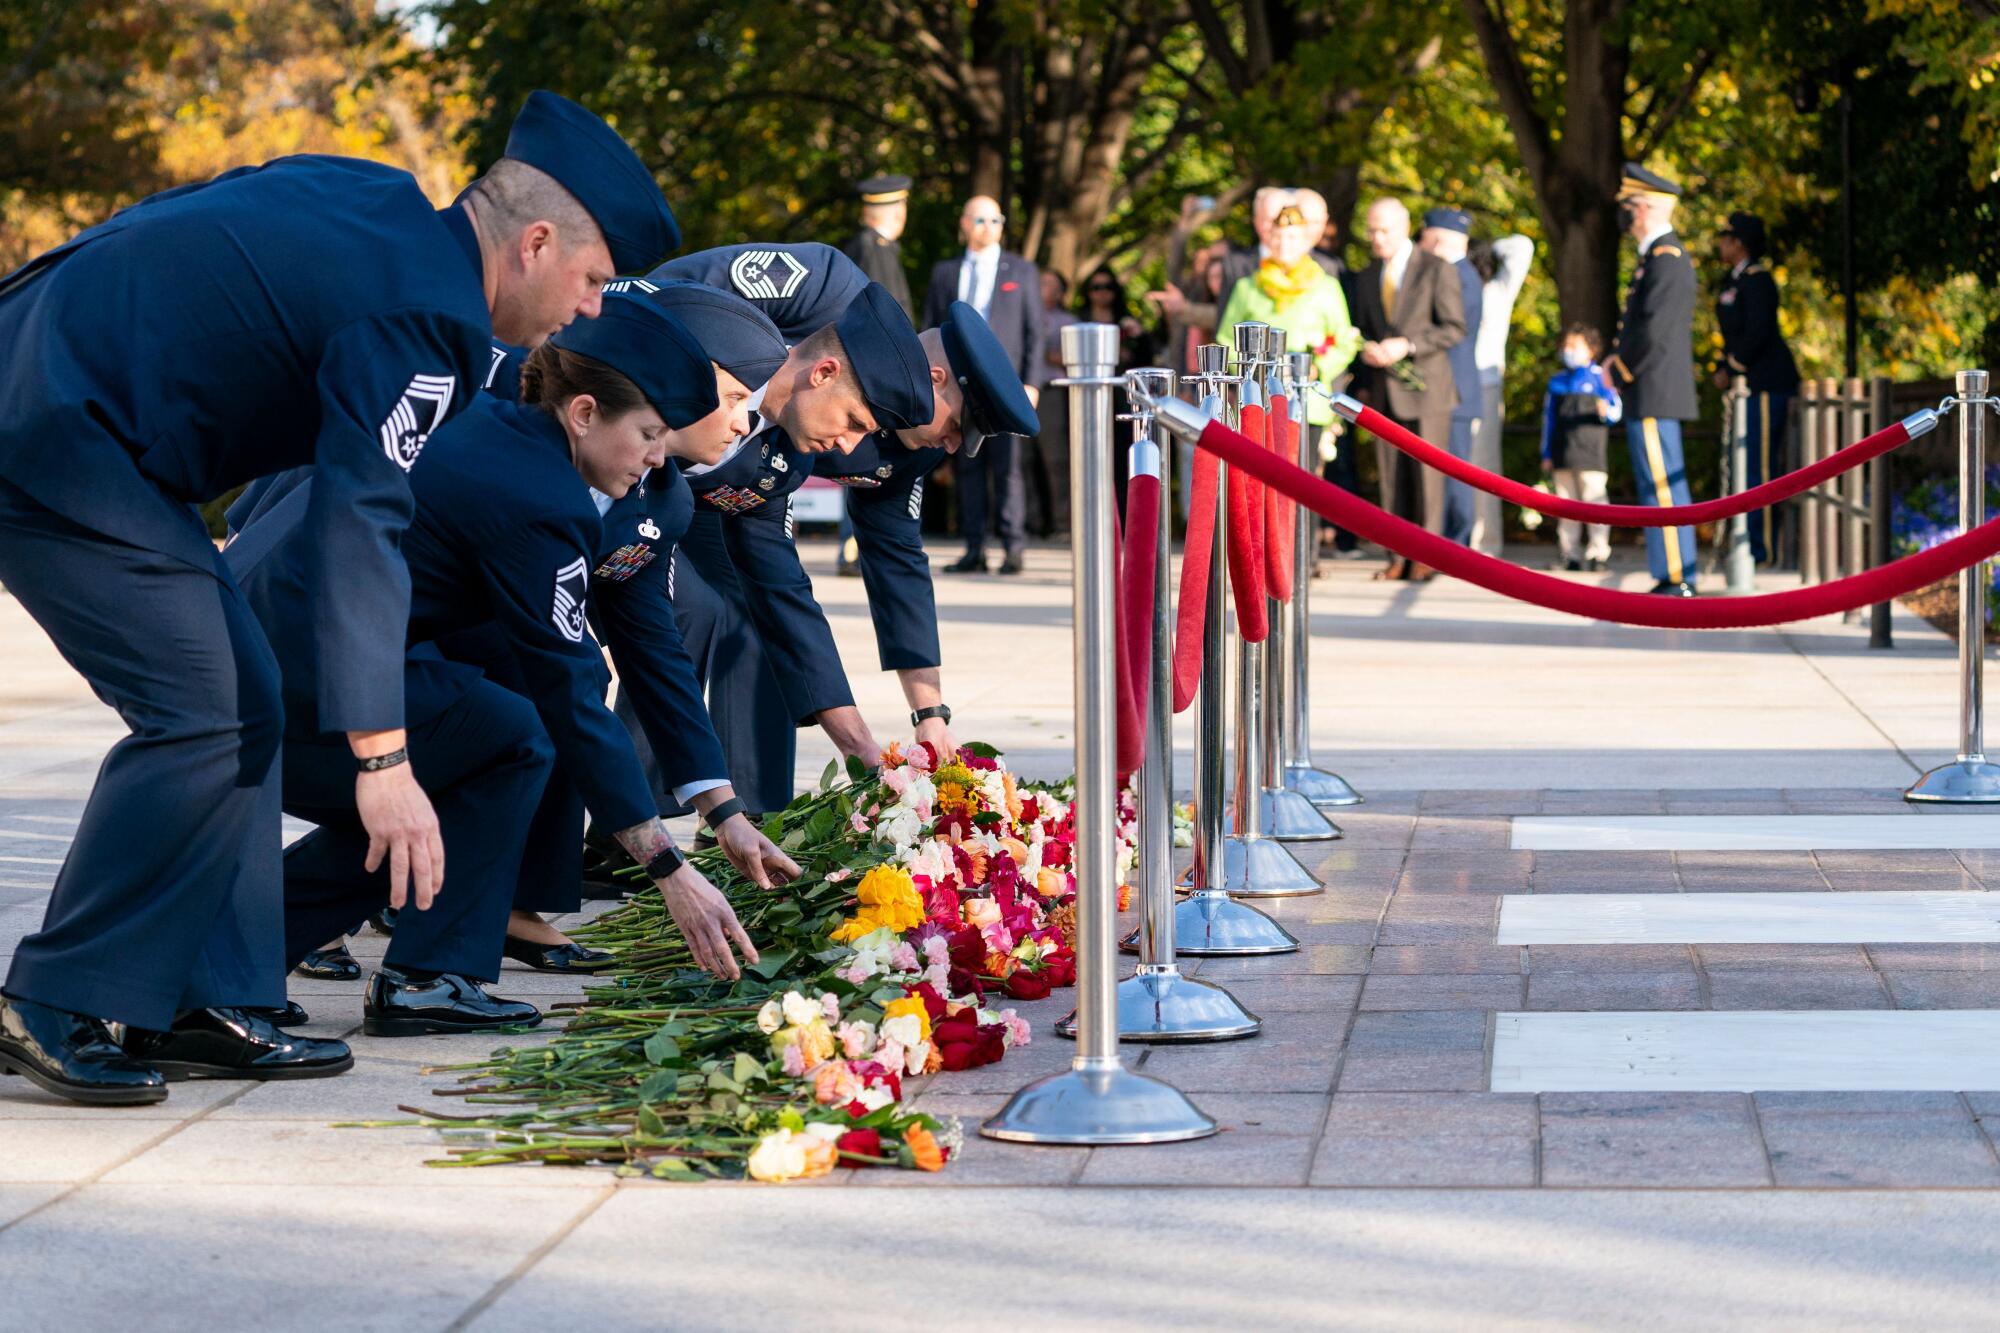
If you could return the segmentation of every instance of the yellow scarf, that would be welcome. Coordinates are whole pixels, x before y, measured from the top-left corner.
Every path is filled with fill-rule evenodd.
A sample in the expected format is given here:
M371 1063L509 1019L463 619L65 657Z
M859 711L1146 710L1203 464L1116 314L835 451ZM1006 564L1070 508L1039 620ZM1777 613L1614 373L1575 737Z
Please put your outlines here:
M1256 281L1260 290L1275 303L1280 313L1320 283L1326 275L1309 252L1293 265L1287 267L1274 258L1266 258L1261 261L1256 274Z

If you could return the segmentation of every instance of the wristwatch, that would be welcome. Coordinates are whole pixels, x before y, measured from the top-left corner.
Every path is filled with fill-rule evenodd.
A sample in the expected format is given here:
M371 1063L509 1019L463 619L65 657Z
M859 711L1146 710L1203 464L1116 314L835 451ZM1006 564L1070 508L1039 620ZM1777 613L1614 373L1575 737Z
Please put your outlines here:
M677 847L669 846L656 854L646 863L645 872L649 879L656 881L666 878L675 873L686 864L686 858Z
M947 706L940 704L916 710L911 715L912 726L919 726L927 720L934 718L941 720L949 726L952 716L951 709Z

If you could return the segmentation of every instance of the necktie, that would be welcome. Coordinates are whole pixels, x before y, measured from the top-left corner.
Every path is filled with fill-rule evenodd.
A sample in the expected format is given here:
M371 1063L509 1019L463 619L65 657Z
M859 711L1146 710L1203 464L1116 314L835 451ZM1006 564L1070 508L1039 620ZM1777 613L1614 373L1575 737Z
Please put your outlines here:
M1393 319L1398 291L1397 283L1390 270L1385 265L1381 285L1381 295L1385 316Z

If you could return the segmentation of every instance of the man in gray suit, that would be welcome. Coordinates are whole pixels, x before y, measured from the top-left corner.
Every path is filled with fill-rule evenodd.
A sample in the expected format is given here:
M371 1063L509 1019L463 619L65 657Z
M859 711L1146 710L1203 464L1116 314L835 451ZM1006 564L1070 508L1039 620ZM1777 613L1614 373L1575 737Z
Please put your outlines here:
M1372 406L1432 444L1448 448L1452 414L1458 400L1448 352L1469 335L1458 275L1450 264L1413 246L1409 214L1402 202L1385 198L1372 203L1366 215L1367 240L1374 260L1356 278L1354 317L1365 341L1359 356L1363 395ZM1444 476L1378 441L1383 508L1441 533L1444 514ZM1378 578L1427 580L1435 571L1393 556Z

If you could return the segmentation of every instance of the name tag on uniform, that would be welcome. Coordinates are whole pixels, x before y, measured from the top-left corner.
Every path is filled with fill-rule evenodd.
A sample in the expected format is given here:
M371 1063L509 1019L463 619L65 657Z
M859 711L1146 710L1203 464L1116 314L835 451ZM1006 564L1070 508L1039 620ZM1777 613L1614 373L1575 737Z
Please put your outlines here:
M649 564L655 557L656 553L653 547L644 543L632 543L617 548L593 573L592 577L613 581L626 581Z
M750 489L722 486L701 493L700 498L714 508L726 514L735 514L752 510L766 503L768 498Z

